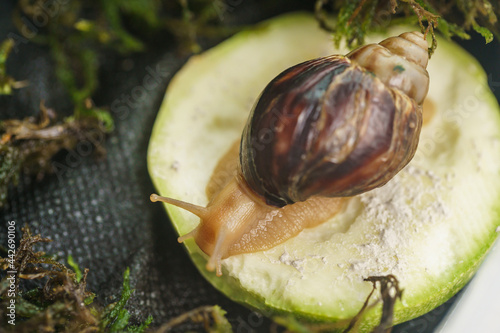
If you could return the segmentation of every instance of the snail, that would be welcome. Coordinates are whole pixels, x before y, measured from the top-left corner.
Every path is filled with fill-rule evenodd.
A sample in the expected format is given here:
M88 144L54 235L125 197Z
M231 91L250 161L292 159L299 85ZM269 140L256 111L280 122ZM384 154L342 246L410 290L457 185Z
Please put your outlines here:
M179 238L180 243L192 236L200 249L208 255L207 269L222 275L221 261L229 256L269 249L296 235L301 231L324 222L342 210L349 198L383 185L408 164L415 154L422 125L422 105L429 87L427 42L420 32L410 32L388 38L377 44L365 45L343 56L333 55L307 61L283 71L266 86L253 108L243 131L240 143L235 145L219 163L213 175L229 168L232 160L235 169L234 176L224 178L221 185L209 191L209 204L204 207L153 194L150 201L160 201L180 207L200 217L200 223L195 229Z

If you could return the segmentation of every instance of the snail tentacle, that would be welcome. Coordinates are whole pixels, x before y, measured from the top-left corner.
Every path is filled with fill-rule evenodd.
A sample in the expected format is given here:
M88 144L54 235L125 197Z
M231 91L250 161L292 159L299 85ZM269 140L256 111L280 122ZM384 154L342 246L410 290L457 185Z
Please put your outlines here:
M160 196L156 194L151 194L150 199L153 202L158 202L158 201L174 205L188 211L197 216L201 218L205 218L206 217L208 213L208 209L205 207L196 205L186 202L179 200L174 199L167 197Z

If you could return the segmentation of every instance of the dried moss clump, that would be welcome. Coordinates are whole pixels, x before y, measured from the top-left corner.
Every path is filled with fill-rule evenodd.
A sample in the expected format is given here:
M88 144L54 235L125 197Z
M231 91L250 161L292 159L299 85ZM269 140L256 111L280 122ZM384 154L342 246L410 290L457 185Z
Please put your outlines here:
M353 1L343 0L317 0L315 7L316 16L322 27L327 30L332 32L336 43L345 40L350 47L355 47L363 44L366 34L373 31L384 30L391 24L419 24L423 33L432 35L432 44L429 50L431 54L437 46L435 35L435 30L440 31L447 39L456 36L468 40L470 36L467 31L473 29L485 38L486 43L491 42L495 36L500 39L500 32L496 17L500 14L500 5L497 1L479 0L461 0L444 2L437 0L357 0Z
M56 162L51 162L52 157L62 149L71 150L76 149L83 157L93 152L102 157L105 153L103 146L105 136L110 130L94 108L92 116L87 115L78 117L74 116L61 120L57 120L55 111L41 104L39 117L29 117L21 120L13 119L0 121L0 209L7 199L7 193L10 183L16 184L22 171L29 175L35 175L39 181L45 174L55 172L58 176L62 176L68 167Z
M133 291L129 287L129 269L124 272L123 290L119 301L104 307L94 303L95 294L87 289L87 275L90 270L86 269L82 272L78 269L72 270L41 251L35 252L33 248L36 244L50 242L51 240L31 233L26 226L23 230L23 236L18 247L15 251L15 255L0 258L0 268L7 273L0 282L0 324L6 331L21 332L143 332L153 320L151 316L142 324L135 326L129 324L130 313L124 308ZM15 325L10 325L6 322L9 318L6 312L14 294L15 300L15 308L16 314ZM37 281L43 286L27 290L28 281ZM13 268L15 272L15 289L12 293L9 279L12 275ZM78 266L72 261L73 268Z

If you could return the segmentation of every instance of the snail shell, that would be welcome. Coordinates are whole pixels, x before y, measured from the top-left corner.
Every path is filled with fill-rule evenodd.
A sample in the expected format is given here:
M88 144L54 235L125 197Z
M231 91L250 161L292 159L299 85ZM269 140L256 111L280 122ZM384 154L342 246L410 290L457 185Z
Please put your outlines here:
M192 236L200 248L210 256L206 267L221 276L221 260L235 254L260 251L275 246L296 235L302 230L324 222L341 210L346 197L354 196L385 184L411 160L415 153L422 124L422 104L428 90L429 78L425 68L428 62L427 43L421 33L413 32L389 38L378 44L366 45L344 56L335 55L304 62L285 70L267 85L251 113L241 138L236 175L224 181L224 187L216 189L206 208L152 194L151 200L169 203L188 210L201 218L201 222L195 230L179 238L180 242ZM227 156L221 163L226 164Z
M365 45L345 56L331 56L305 62L283 72L266 87L252 112L243 133L240 156L243 175L252 190L264 197L269 204L280 206L306 200L315 195L334 197L343 196L353 196L385 184L411 160L416 150L422 122L422 111L420 105L428 91L427 56L427 44L420 33L405 33L398 37L389 38L378 44Z

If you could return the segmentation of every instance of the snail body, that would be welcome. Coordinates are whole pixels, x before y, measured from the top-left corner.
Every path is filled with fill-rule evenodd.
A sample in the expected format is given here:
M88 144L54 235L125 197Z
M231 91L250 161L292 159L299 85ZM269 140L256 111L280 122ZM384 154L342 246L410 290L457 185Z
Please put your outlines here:
M179 238L180 242L192 236L200 248L210 257L206 267L221 276L221 260L235 254L259 251L273 247L307 228L315 226L327 220L339 211L348 197L362 193L385 184L410 161L415 152L422 123L422 104L428 90L427 59L427 44L421 33L406 33L396 37L391 37L378 44L366 45L344 56L335 55L308 61L287 69L270 82L261 95L251 113L242 135L239 151L239 162L234 176L226 181L224 186L214 191L207 207L201 207L152 194L151 200L167 202L188 210L200 217L201 223L192 232Z

